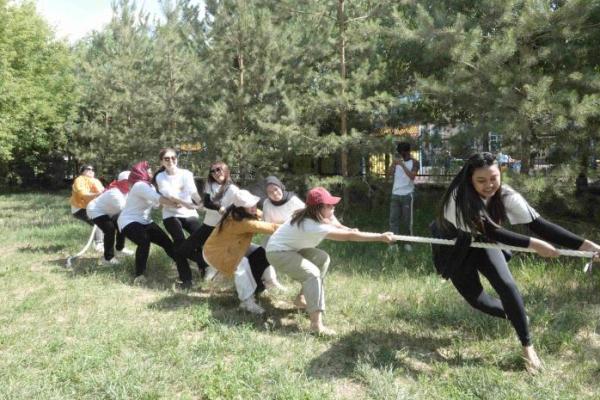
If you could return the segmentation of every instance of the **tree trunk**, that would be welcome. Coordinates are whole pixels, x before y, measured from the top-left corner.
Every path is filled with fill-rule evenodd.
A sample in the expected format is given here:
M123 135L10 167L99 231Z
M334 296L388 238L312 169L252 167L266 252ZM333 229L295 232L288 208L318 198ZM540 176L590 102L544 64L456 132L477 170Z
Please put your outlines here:
M345 9L345 0L338 0L338 21L340 28L339 46L340 68L340 75L342 84L341 89L341 96L343 100L345 97L346 75L345 49L346 45L346 23L344 7ZM347 135L348 128L347 125L347 112L345 104L343 104L340 113L340 134L343 136ZM348 151L342 148L341 155L340 171L342 176L347 177L348 175Z
M244 116L243 109L244 85L244 72L245 74L244 65L244 56L240 51L238 54L239 77L238 98L238 116L239 128L242 129Z

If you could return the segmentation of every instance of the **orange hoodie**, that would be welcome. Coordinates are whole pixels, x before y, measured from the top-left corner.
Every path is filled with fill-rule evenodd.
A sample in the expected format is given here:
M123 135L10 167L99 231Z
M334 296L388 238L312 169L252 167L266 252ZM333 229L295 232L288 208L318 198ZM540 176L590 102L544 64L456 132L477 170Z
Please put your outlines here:
M255 233L271 234L275 232L279 226L278 224L249 219L244 219L238 222L230 216L224 221L221 231L218 224L207 240L203 248L203 253L206 260L209 264L230 278L234 273L238 265L244 256L251 243L253 237Z
M101 193L104 189L102 183L98 179L80 175L74 181L72 187L72 194L70 199L70 203L73 207L81 209L82 208L86 208L87 204L93 199L85 197L86 195L95 194Z

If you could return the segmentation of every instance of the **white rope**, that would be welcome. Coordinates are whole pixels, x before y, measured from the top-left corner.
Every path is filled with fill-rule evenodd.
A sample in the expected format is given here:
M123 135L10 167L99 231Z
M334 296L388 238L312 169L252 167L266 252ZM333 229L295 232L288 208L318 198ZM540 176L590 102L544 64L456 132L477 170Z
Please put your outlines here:
M393 238L398 241L421 243L426 243L444 245L454 245L456 240L448 239L442 239L425 237L413 236L394 235ZM492 243L478 242L472 242L470 246L478 248L485 248L535 253L534 249ZM589 251L572 250L562 249L557 249L562 256L593 258L596 253Z
M66 263L66 267L70 268L72 265L72 260L79 257L85 253L87 251L93 240L97 229L97 225L94 225L92 231L88 240L86 244L82 250L78 253L74 255L67 258Z

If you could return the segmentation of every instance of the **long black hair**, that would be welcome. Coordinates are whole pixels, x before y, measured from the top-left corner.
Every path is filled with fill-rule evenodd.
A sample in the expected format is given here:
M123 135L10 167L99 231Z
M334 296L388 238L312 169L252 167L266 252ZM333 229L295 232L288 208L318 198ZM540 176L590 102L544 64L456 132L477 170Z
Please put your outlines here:
M226 211L221 218L218 224L220 233L224 224L224 223L231 214L232 219L237 221L241 221L244 219L251 219L258 220L258 216L256 215L249 214L244 207L237 207L232 204L226 210Z
M486 206L472 184L472 177L475 170L479 168L492 166L497 164L495 157L489 152L475 153L469 157L459 172L454 178L447 189L442 198L441 206L438 213L438 219L442 227L447 225L443 217L446 205L451 201L451 195L454 200L456 205L456 218L457 224L462 223L473 232L478 232L483 233L482 217L486 217L493 224L498 225L506 220L506 211L502 199L502 184L490 200Z

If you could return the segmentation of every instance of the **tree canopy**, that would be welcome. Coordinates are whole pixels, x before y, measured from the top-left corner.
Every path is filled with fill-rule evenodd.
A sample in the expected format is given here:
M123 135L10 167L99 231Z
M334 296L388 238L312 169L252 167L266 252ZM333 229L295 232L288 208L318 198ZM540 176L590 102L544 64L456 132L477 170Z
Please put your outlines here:
M585 165L599 136L600 43L600 0L502 0L324 1L206 0L204 10L187 0L164 1L162 19L147 16L132 0L117 0L110 24L71 45L58 40L30 2L15 4L0 0L0 165L5 180L17 181L46 174L54 158L93 163L108 175L140 159L154 160L161 147L191 144L202 150L189 160L189 167L197 170L216 158L226 160L239 174L299 172L291 160L304 158L311 166L303 174L336 173L343 176L356 174L359 156L390 149L390 140L377 135L382 128L418 124L462 126L462 134L485 139L490 131L504 135L504 144L513 148L526 163L535 148L555 145ZM323 168L324 161L333 162L333 168Z

